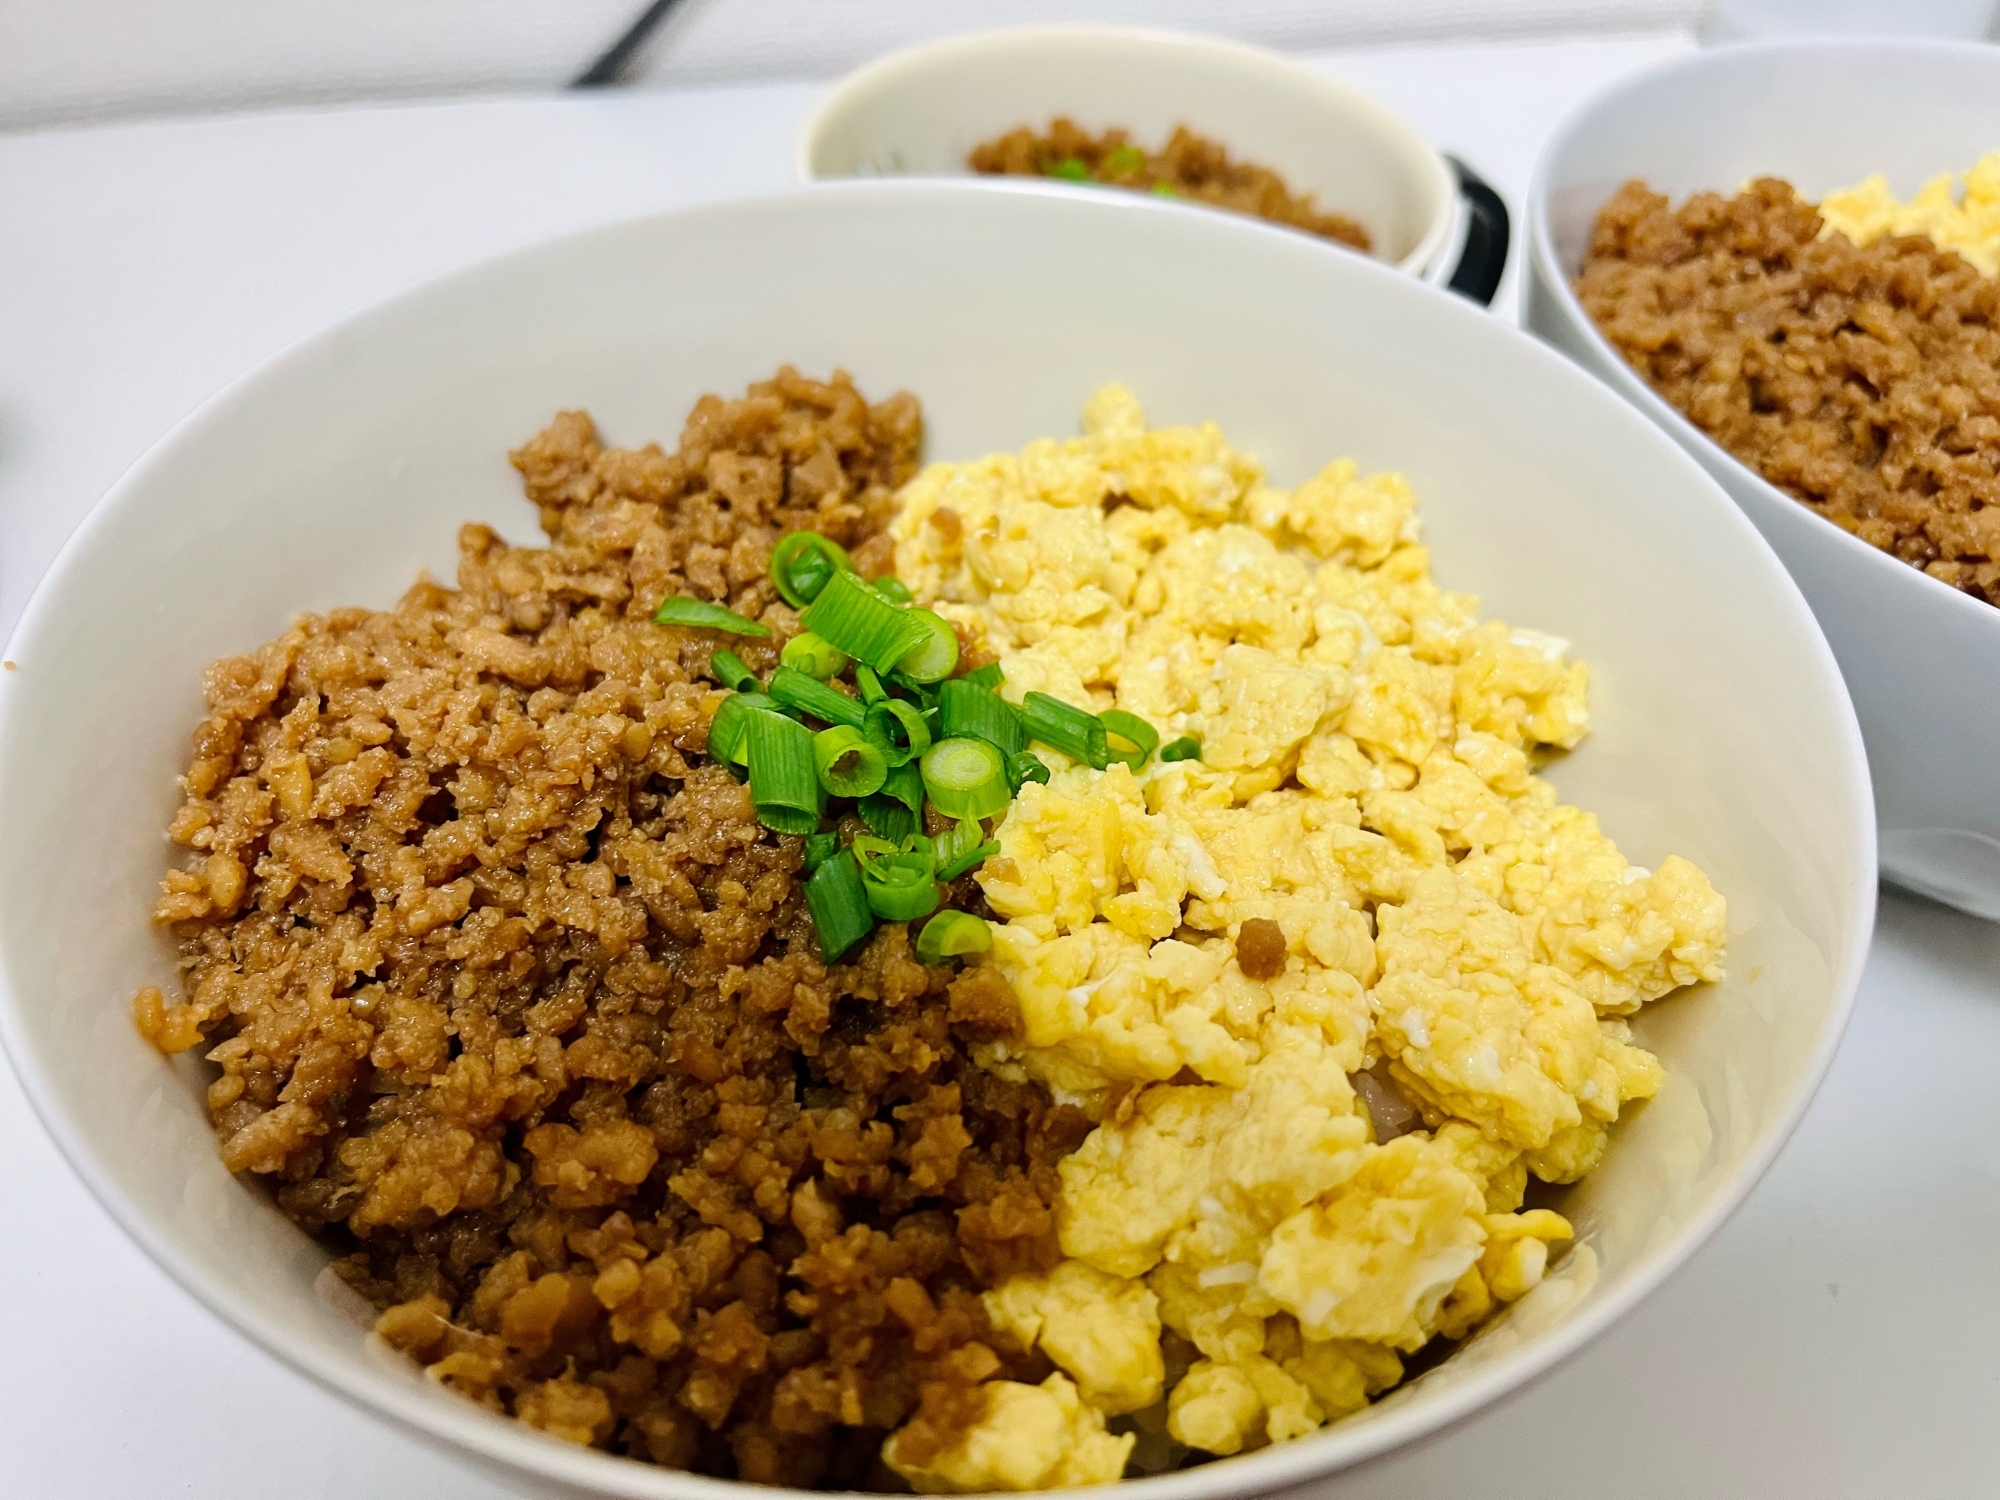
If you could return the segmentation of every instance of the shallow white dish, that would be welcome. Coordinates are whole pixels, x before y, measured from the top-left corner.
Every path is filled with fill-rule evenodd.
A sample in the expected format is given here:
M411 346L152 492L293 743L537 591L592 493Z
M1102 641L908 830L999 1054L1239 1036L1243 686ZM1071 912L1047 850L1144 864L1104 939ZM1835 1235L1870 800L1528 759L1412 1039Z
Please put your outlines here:
M1072 429L1080 401L1106 379L1127 380L1161 423L1213 418L1289 483L1338 453L1407 472L1420 497L1440 576L1512 621L1564 633L1595 672L1595 733L1551 775L1642 863L1679 851L1701 864L1731 901L1730 979L1649 1009L1638 1031L1670 1068L1668 1089L1621 1127L1607 1164L1567 1200L1584 1242L1510 1317L1367 1413L1311 1438L1128 1487L1146 1500L1268 1493L1424 1437L1547 1369L1627 1312L1713 1232L1773 1160L1831 1060L1862 968L1873 916L1873 824L1860 741L1834 665L1794 585L1745 519L1682 452L1601 386L1519 333L1366 259L1327 255L1302 237L1129 198L1026 187L874 182L660 216L568 238L455 275L305 342L225 392L159 444L95 509L28 604L0 691L0 1032L36 1106L69 1159L122 1225L192 1294L255 1341L333 1390L540 1496L744 1497L738 1488L567 1446L446 1393L369 1338L318 1247L221 1167L201 1104L202 1064L164 1064L133 1031L128 1001L140 983L172 981L170 954L147 921L205 663L274 635L299 610L394 599L421 565L448 576L457 524L480 517L525 540L536 527L503 454L560 407L588 406L614 440L670 439L698 393L735 390L789 359L812 371L846 364L871 393L906 385L925 401L933 456L965 456Z
M1023 124L1039 129L1064 114L1093 131L1125 126L1139 143L1158 145L1181 123L1222 142L1235 156L1279 171L1294 190L1313 193L1322 207L1352 217L1370 232L1374 255L1415 276L1456 285L1480 302L1490 302L1506 258L1508 222L1504 205L1474 176L1461 207L1459 171L1398 117L1364 94L1269 50L1216 38L1137 28L1049 25L981 32L918 45L875 61L843 79L808 120L798 143L797 171L802 181L875 175L972 176L964 161L974 146Z
M1846 677L1867 744L1879 817L1882 873L1907 887L1989 919L2000 920L2000 621L2000 610L1940 583L1814 514L1718 446L1648 386L1596 329L1571 290L1596 212L1623 182L1638 176L1676 201L1705 188L1729 193L1754 176L1779 175L1810 199L1880 170L1900 197L1943 170L1959 171L2000 143L2000 48L1872 39L1758 44L1701 53L1640 74L1600 94L1569 119L1543 155L1529 199L1527 322L1670 432L1727 489L1780 554L1811 604Z

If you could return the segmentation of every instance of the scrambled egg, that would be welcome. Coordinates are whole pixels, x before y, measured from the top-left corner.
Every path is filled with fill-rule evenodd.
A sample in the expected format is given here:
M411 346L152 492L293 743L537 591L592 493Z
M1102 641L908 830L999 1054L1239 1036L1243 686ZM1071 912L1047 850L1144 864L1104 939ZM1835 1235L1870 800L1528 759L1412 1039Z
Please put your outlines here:
M1963 197L1954 200L1953 173L1941 173L1926 182L1907 203L1897 201L1880 173L1824 196L1818 207L1825 225L1822 234L1842 233L1859 246L1884 235L1925 235L1941 248L1954 250L1987 276L2000 276L2000 150L1989 152L1965 172Z
M1276 488L1213 427L1149 430L1132 395L1114 385L1091 399L1083 438L926 470L906 488L893 530L898 577L1001 660L1009 699L1037 689L1094 712L1116 706L1202 744L1200 760L1098 771L1043 751L1055 774L1020 790L979 878L998 922L987 958L1020 997L1022 1033L976 1055L1002 1077L1037 1080L1100 1122L1060 1168L1059 1265L1046 1276L1016 1276L985 1296L995 1329L1058 1368L1043 1387L996 1381L986 1418L928 1464L897 1466L918 1489L961 1491L1117 1479L1137 1429L1220 1455L1302 1434L1357 1409L1402 1379L1402 1359L1436 1336L1459 1338L1535 1286L1572 1226L1549 1210L1521 1211L1528 1177L1569 1183L1596 1165L1622 1108L1660 1088L1660 1064L1632 1041L1626 1016L1676 987L1720 978L1726 907L1700 870L1676 856L1643 870L1534 773L1536 755L1576 745L1587 731L1587 673L1555 638L1478 620L1475 599L1434 585L1407 485L1340 460L1292 491ZM1382 1141L1357 1079L1369 1093L1400 1092L1423 1128ZM1250 921L1265 927L1255 952L1237 947Z

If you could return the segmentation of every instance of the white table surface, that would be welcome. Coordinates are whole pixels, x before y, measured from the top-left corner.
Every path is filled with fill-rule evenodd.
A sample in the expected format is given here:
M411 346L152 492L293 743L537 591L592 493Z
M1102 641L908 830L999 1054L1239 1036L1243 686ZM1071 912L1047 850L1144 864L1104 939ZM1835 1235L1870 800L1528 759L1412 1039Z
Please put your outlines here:
M1538 1385L1426 1446L1317 1486L1319 1500L1470 1496L1548 1500L2000 1496L2000 929L1889 892L1851 1031L1831 1077L1790 1147L1741 1213L1664 1290L1590 1349ZM267 354L330 319L439 272L550 234L675 203L786 186L792 134L820 88L803 85L289 113L0 137L0 636L68 532L100 492L181 414ZM219 1326L149 1264L71 1177L5 1068L0 1071L0 1494L22 1498L196 1496L209 1500L420 1495L427 1500L496 1500L493 1485L334 1400ZM1538 45L1345 54L1316 61L1369 89L1520 202L1537 149L1563 112L1603 81L1691 45L1677 36ZM1515 307L1512 271L1499 306Z

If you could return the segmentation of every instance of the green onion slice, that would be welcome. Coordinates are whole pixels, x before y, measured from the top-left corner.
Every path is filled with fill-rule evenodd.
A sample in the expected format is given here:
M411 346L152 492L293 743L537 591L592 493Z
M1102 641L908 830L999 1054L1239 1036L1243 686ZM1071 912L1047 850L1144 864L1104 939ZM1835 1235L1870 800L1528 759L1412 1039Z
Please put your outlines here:
M901 610L887 602L851 572L836 572L801 617L805 626L856 660L884 673L897 664L900 658L928 640L930 632L914 611Z
M1089 166L1081 157L1069 156L1045 162L1041 167L1041 174L1070 181L1086 183L1094 180Z
M1050 778L1050 769L1040 757L1029 751L1023 751L1008 760L1008 779L1017 793L1021 786L1029 782L1047 784Z
M711 654L710 664L711 674L724 686L738 692L761 690L761 683L734 652L724 649L718 649Z
M1107 732L1107 749L1110 760L1121 762L1134 770L1141 769L1148 755L1159 745L1160 737L1158 731L1144 719L1132 713L1114 708L1102 712L1097 716Z
M934 715L938 702L938 690L936 685L919 683L900 674L891 674L889 684L913 702L927 715Z
M941 912L926 923L917 940L916 951L919 962L936 965L946 959L989 950L992 945L990 924L966 912L952 910Z
M804 848L805 866L809 874L815 871L839 850L839 833L832 831L811 834L806 838Z
M856 810L863 823L874 833L885 839L899 842L916 830L918 815L894 796L882 792L859 800Z
M888 695L881 682L879 675L871 668L865 665L856 665L853 674L863 702L871 705L885 699Z
M858 729L844 725L837 725L813 736L813 752L815 771L821 785L834 796L858 798L877 792L885 781L889 767L884 752Z
M943 682L939 687L940 730L943 737L969 736L986 740L996 746L1004 756L1013 756L1025 748L1019 713L995 692L962 679Z
M894 605L905 606L913 602L914 596L909 587L900 580L892 576L884 576L872 580L872 585L878 593Z
M825 858L806 883L806 899L825 961L832 964L870 932L874 923L859 869L852 854L842 849Z
M892 767L881 791L860 801L857 811L863 822L874 833L899 844L919 830L925 794L924 783L917 762L909 762Z
M1120 176L1131 175L1143 169L1146 164L1146 156L1142 150L1128 143L1119 145L1105 153L1100 162L1100 167L1103 171Z
M989 858L998 853L1000 846L997 841L987 841L965 852L938 871L938 878L947 884L985 862Z
M794 707L827 723L860 728L865 716L864 706L857 700L791 666L781 664L773 673L767 686L767 694L779 704Z
M967 818L959 820L953 827L938 835L932 844L940 865L949 865L965 852L977 846L983 839L984 833L979 821Z
M876 917L890 921L908 921L928 914L939 905L935 859L931 854L911 852L880 855L862 867L862 880L869 907Z
M971 685L997 690L1005 682L1004 673L999 662L995 661L986 664L965 674L957 680Z
M722 701L711 720L707 740L707 752L713 761L747 767L746 735L751 718L757 714L777 711L779 706L774 700L760 693L735 692Z
M744 743L753 805L759 822L781 834L806 835L816 830L823 813L824 795L814 764L813 734L802 725L777 713L759 712L750 717Z
M1075 760L1102 770L1109 762L1108 740L1103 722L1097 717L1044 693L1031 691L1025 695L1021 708L1023 728L1028 739L1041 742Z
M894 666L901 675L920 684L937 683L948 677L956 665L959 651L957 637L949 623L930 610L911 609L905 612L905 618L920 623L927 633L925 638L898 659Z
M1174 762L1186 760L1199 760L1201 751L1200 741L1191 736L1182 736L1159 748L1158 757L1161 762Z
M871 834L857 835L849 846L865 872L871 862L884 856L902 853L911 839L895 839Z
M998 813L1011 799L1004 756L989 741L963 737L938 740L921 758L922 781L932 803L949 817L981 819Z
M834 575L843 571L851 573L852 563L846 551L832 540L812 531L796 531L782 538L773 551L769 572L782 597L795 609L803 609L817 598Z
M886 697L866 707L863 732L881 749L891 766L899 766L920 757L933 743L933 735L921 712L909 702Z
M768 637L770 632L767 627L727 608L707 601L687 596L672 596L662 600L653 617L654 623L717 630L745 636Z
M910 762L892 769L882 790L884 795L892 796L914 814L921 815L926 791L924 781L917 762Z
M849 660L845 654L808 630L787 641L781 652L780 662L823 682L836 677L846 670Z

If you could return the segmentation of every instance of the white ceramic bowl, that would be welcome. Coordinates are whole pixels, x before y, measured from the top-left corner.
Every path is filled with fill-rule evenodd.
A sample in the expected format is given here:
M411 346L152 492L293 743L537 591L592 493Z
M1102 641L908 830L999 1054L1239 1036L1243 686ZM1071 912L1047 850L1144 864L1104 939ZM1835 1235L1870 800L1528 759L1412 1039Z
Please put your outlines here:
M1496 248L1493 220L1469 218L1460 206L1458 171L1406 124L1368 96L1271 51L1215 38L1135 28L1054 25L1008 29L947 38L891 54L848 75L810 117L799 138L797 169L802 181L870 175L970 175L965 158L977 144L1024 124L1043 129L1053 117L1065 114L1093 132L1122 125L1141 143L1161 143L1179 123L1221 142L1236 156L1277 170L1294 190L1313 193L1323 207L1359 221L1370 233L1375 256L1421 278L1454 283L1481 302L1490 301L1504 265L1508 229L1504 205L1473 177L1466 187L1482 216L1498 212Z
M1597 209L1627 179L1642 178L1677 202L1696 189L1729 192L1756 175L1783 176L1810 199L1879 170L1901 196L1940 171L1962 169L2000 143L2000 48L1873 39L1757 44L1702 53L1638 75L1595 97L1568 120L1542 157L1528 205L1528 325L1602 378L1678 440L1727 489L1776 549L1805 593L1842 667L1866 738L1879 817L1882 872L1899 883L1992 920L2000 916L2000 610L1944 585L1824 520L1741 464L1655 393L1598 332L1571 290Z
M1584 1243L1512 1316L1365 1414L1306 1439L1129 1487L1134 1500L1190 1500L1275 1490L1431 1433L1548 1368L1622 1315L1690 1254L1748 1192L1800 1115L1832 1056L1860 973L1873 914L1873 824L1860 742L1836 669L1795 586L1743 516L1672 442L1597 383L1521 333L1366 259L1326 255L1303 238L1128 197L934 183L862 183L645 219L555 242L450 277L304 342L216 398L158 445L90 514L26 607L0 691L0 1030L28 1091L62 1149L116 1218L191 1293L258 1343L358 1405L435 1439L539 1496L744 1499L734 1485L651 1468L547 1438L441 1390L370 1338L319 1248L221 1165L202 1109L203 1063L161 1061L134 1033L128 1001L143 982L172 983L171 954L148 922L205 663L275 635L301 610L394 600L423 565L450 577L456 526L479 517L524 540L538 533L504 454L561 407L588 406L614 440L668 440L700 392L733 392L787 360L813 371L846 365L871 393L907 387L923 398L933 456L971 456L1073 429L1080 402L1105 380L1128 381L1162 423L1214 418L1290 483L1339 453L1406 472L1419 494L1441 578L1479 592L1494 615L1567 635L1595 673L1595 733L1551 774L1642 863L1676 850L1702 864L1731 902L1729 980L1648 1009L1638 1030L1671 1069L1667 1089L1621 1127L1607 1163L1568 1199Z

